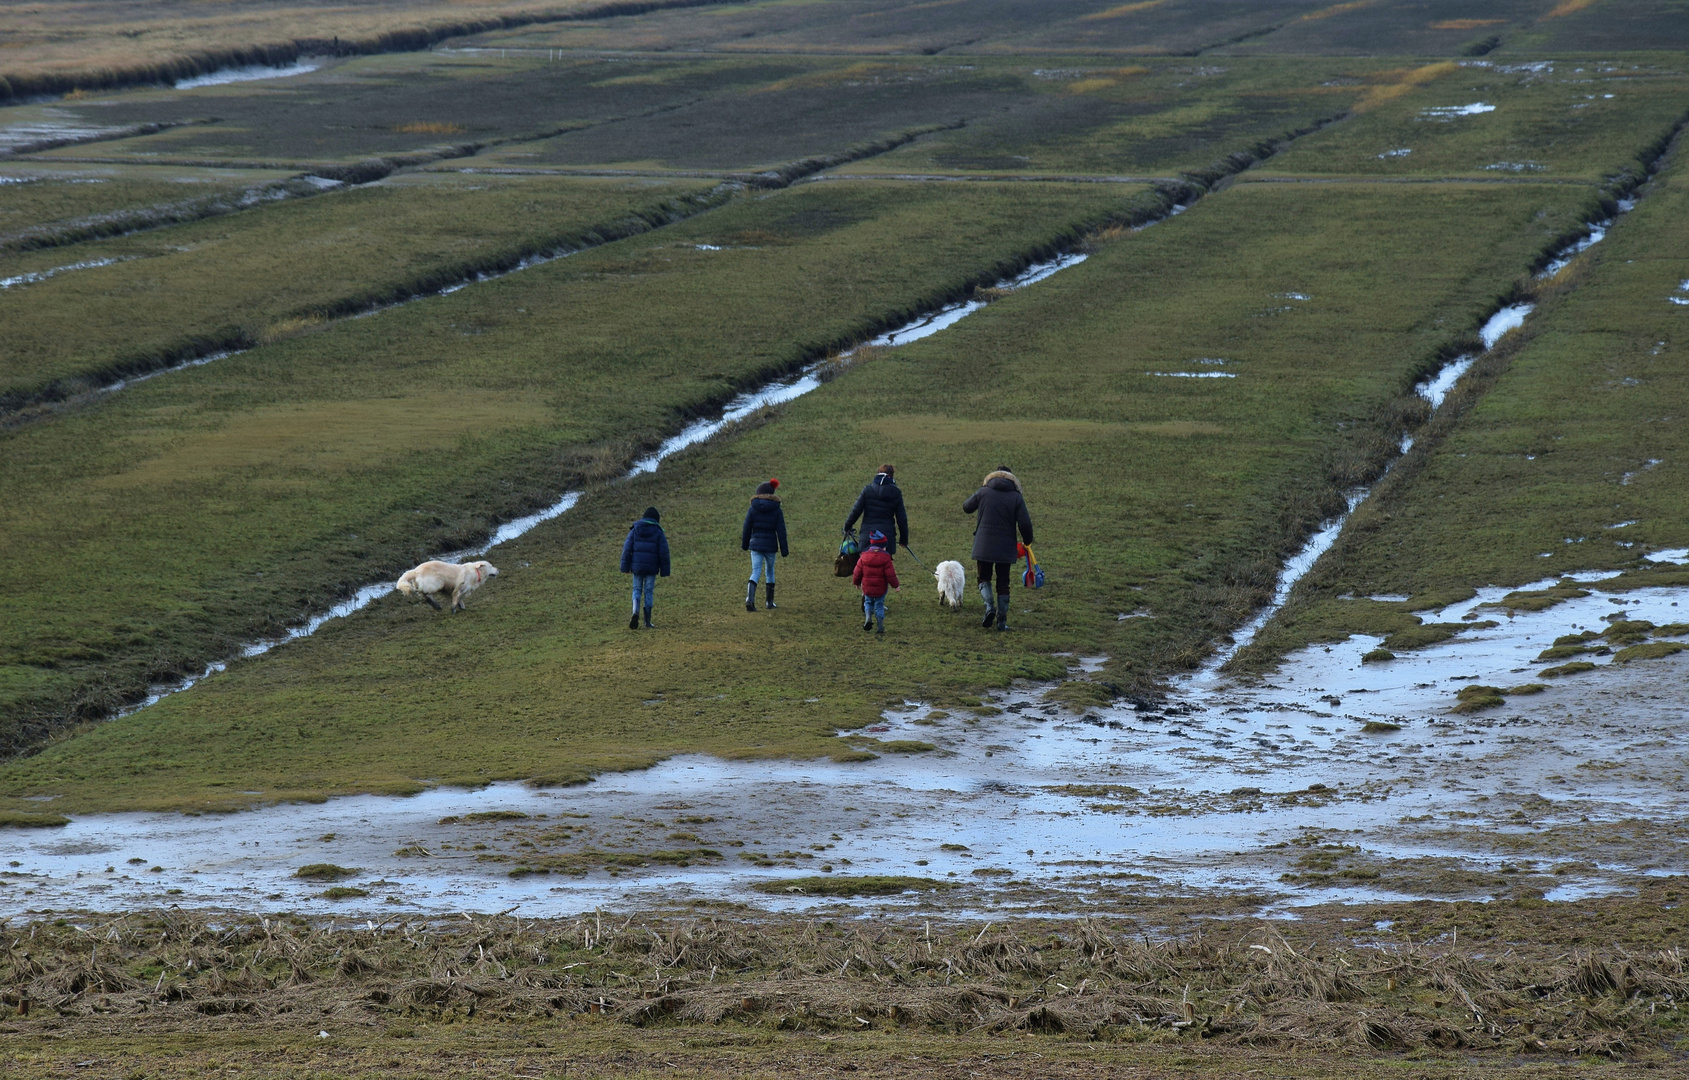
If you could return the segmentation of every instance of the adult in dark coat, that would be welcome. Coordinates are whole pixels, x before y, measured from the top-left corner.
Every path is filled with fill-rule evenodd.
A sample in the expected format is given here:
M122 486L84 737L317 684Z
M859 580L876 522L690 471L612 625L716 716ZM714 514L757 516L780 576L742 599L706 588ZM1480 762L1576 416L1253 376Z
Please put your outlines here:
M963 512L978 515L972 554L977 566L979 591L987 610L982 625L988 628L995 622L1000 630L1007 630L1011 568L1018 557L1016 532L1025 544L1033 543L1033 527L1019 481L1007 467L1000 467L985 477L980 488L963 505ZM995 599L992 594L992 576L996 585Z
M656 507L648 507L641 519L634 523L625 539L620 561L620 572L632 575L632 615L629 622L629 629L637 629L642 608L645 628L651 628L655 578L670 576L670 555L668 541L659 523L660 515Z
M754 612L757 581L759 574L764 577L767 609L775 609L775 553L787 557L787 532L779 497L775 494L780 482L776 477L758 486L746 514L742 528L742 549L752 554L751 573L747 589L746 610Z
M888 539L886 549L888 555L895 555L898 543L908 546L909 538L908 521L902 493L896 484L894 465L882 465L872 480L863 488L844 525L845 532L851 531L860 517L864 535L877 531L884 533Z

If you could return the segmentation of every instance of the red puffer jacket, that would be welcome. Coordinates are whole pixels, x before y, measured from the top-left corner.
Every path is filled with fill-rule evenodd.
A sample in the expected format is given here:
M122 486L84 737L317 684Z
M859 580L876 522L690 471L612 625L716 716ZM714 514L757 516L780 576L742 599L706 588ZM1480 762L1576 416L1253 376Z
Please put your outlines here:
M892 557L884 551L871 548L858 557L852 581L859 586L864 596L881 597L887 593L889 587L900 587L900 582L896 573Z

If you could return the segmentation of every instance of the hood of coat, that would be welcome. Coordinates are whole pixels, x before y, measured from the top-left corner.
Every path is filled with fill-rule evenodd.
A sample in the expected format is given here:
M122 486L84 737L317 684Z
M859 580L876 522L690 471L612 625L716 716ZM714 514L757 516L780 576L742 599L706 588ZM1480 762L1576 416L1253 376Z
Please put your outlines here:
M895 481L892 475L884 473L877 473L871 483L876 486L896 486Z
M662 534L663 530L659 523L648 518L642 518L634 523L633 528L639 531L641 535L650 536L653 534Z
M1005 470L997 470L987 474L982 482L982 486L989 487L999 490L1010 490L1021 491L1021 486L1017 478L1012 473Z
M781 500L777 495L771 494L753 495L752 502L753 506L760 501L766 502L774 504L779 504Z

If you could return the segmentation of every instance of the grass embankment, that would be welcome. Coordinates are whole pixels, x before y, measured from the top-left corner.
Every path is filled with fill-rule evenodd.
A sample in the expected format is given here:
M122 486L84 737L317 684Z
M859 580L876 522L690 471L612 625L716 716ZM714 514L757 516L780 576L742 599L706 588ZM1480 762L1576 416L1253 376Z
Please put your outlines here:
M0 292L0 319L8 327L0 346L0 410L67 396L122 376L149 371L214 351L239 349L292 334L327 319L433 291L478 273L508 269L530 254L587 246L641 232L706 208L728 197L707 181L408 176L401 179L113 240L92 242L0 260L0 277L47 271L69 264L111 259L113 264L67 273Z
M1077 237L1081 226L1161 204L1146 188L1038 185L955 191L930 186L853 183L810 187L741 201L663 230L365 319L349 320L131 388L99 404L0 436L8 466L0 480L6 572L34 583L0 600L0 703L10 749L34 740L67 711L96 716L168 673L191 671L365 583L484 537L494 523L550 503L567 486L619 475L634 454L738 390L1018 266L1028 254Z
M1675 879L1630 898L1581 901L1335 905L1299 909L1296 921L1250 919L1255 904L1205 901L1122 902L1119 913L1075 922L1022 919L994 924L889 916L873 920L697 914L536 920L491 917L443 923L327 928L291 916L206 919L177 911L33 920L7 929L1 1060L12 1076L145 1074L166 1077L223 1069L262 1076L459 1075L496 1058L516 1075L804 1075L839 1072L907 1076L911 1065L937 1075L1231 1077L1258 1071L1301 1077L1459 1076L1590 1077L1592 1056L1669 1068L1689 978L1675 943L1683 928Z
M501 576L454 619L396 600L4 771L7 795L60 794L54 809L229 805L323 794L514 778L567 783L689 749L728 755L819 755L842 749L832 730L869 721L887 701L912 696L965 705L982 686L1061 674L1053 650L1113 654L1116 683L1146 682L1188 662L1267 597L1282 557L1337 504L1340 488L1376 471L1416 412L1403 396L1452 338L1470 331L1548 240L1591 209L1594 194L1562 187L1245 186L1234 187L1149 230L1099 242L1089 261L987 307L943 334L863 362L741 437L672 460L655 476L593 492L574 511L500 550ZM941 612L922 571L900 558L909 586L893 603L885 641L863 634L851 589L829 573L839 526L859 487L884 459L899 463L917 551L926 561L968 557L971 522L958 508L989 468L1007 462L1024 478L1051 578L1040 594L1018 590L1013 633L985 637L976 618ZM746 614L738 525L752 484L778 474L794 546L775 613ZM658 632L630 634L615 558L628 522L649 502L662 507L676 572L658 588ZM877 207L896 199L911 215L868 219L858 236L917 225L952 236L931 217L939 207L978 218L1008 187L912 185L871 194ZM837 221L863 187L822 184L767 200L761 222ZM610 311L642 312L607 359L628 387L625 356L654 338L657 307L619 292ZM344 574L382 563L374 525L323 543ZM816 337L832 334L818 306L835 298L815 273L792 297ZM719 292L669 316L689 333L746 316L748 301L703 321ZM679 245L628 255L643 269L702 258ZM727 209L681 227L699 237L730 235ZM758 254L712 253L772 273L778 245ZM316 506L291 532L311 536L327 515ZM84 559L108 558L114 541L88 538ZM231 588L311 594L244 578ZM1151 372L1206 372L1235 378L1163 378ZM42 619L39 604L18 607L18 622ZM641 377L642 394L668 390L665 380ZM605 409L582 387L580 413ZM1057 189L1029 184L1016 199ZM44 588L75 588L66 573ZM592 306L571 305L590 326Z
M288 172L259 170L222 170L137 166L45 166L39 163L7 162L0 171L10 182L0 183L0 254L64 245L143 228L229 212L240 207L244 197L269 198L318 190L292 181Z
M1266 662L1306 642L1339 639L1353 632L1388 634L1415 628L1422 612L1470 595L1477 585L1517 585L1578 570L1626 570L1602 589L1689 582L1684 570L1641 560L1646 551L1689 545L1689 439L1678 419L1689 405L1689 378L1682 365L1689 308L1671 299L1689 300L1689 174L1680 145L1630 214L1623 216L1602 241L1551 280L1531 285L1540 306L1523 327L1480 361L1412 452L1352 518L1337 546L1259 642L1255 662ZM1409 595L1406 603L1338 600L1349 593ZM1519 598L1518 607L1547 606L1559 597Z
M68 10L61 5L16 9L8 14L8 56L0 71L0 100L86 89L174 81L231 66L291 63L302 55L371 53L420 49L453 36L561 20L594 19L677 6L698 6L706 0L478 0L473 7L459 3L369 2L350 5L329 0L307 0L282 6L250 2L220 4L214 10L188 0L139 6L119 0L97 0Z

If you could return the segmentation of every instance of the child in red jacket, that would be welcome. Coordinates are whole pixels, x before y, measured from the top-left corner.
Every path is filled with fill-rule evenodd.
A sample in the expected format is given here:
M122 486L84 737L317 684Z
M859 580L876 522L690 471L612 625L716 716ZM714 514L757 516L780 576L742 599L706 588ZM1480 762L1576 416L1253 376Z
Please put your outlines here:
M858 558L853 575L853 582L860 587L863 594L864 631L875 630L880 635L884 635L885 598L888 587L900 592L900 585L892 558L887 552L887 537L883 532L875 531L869 535L869 549Z

